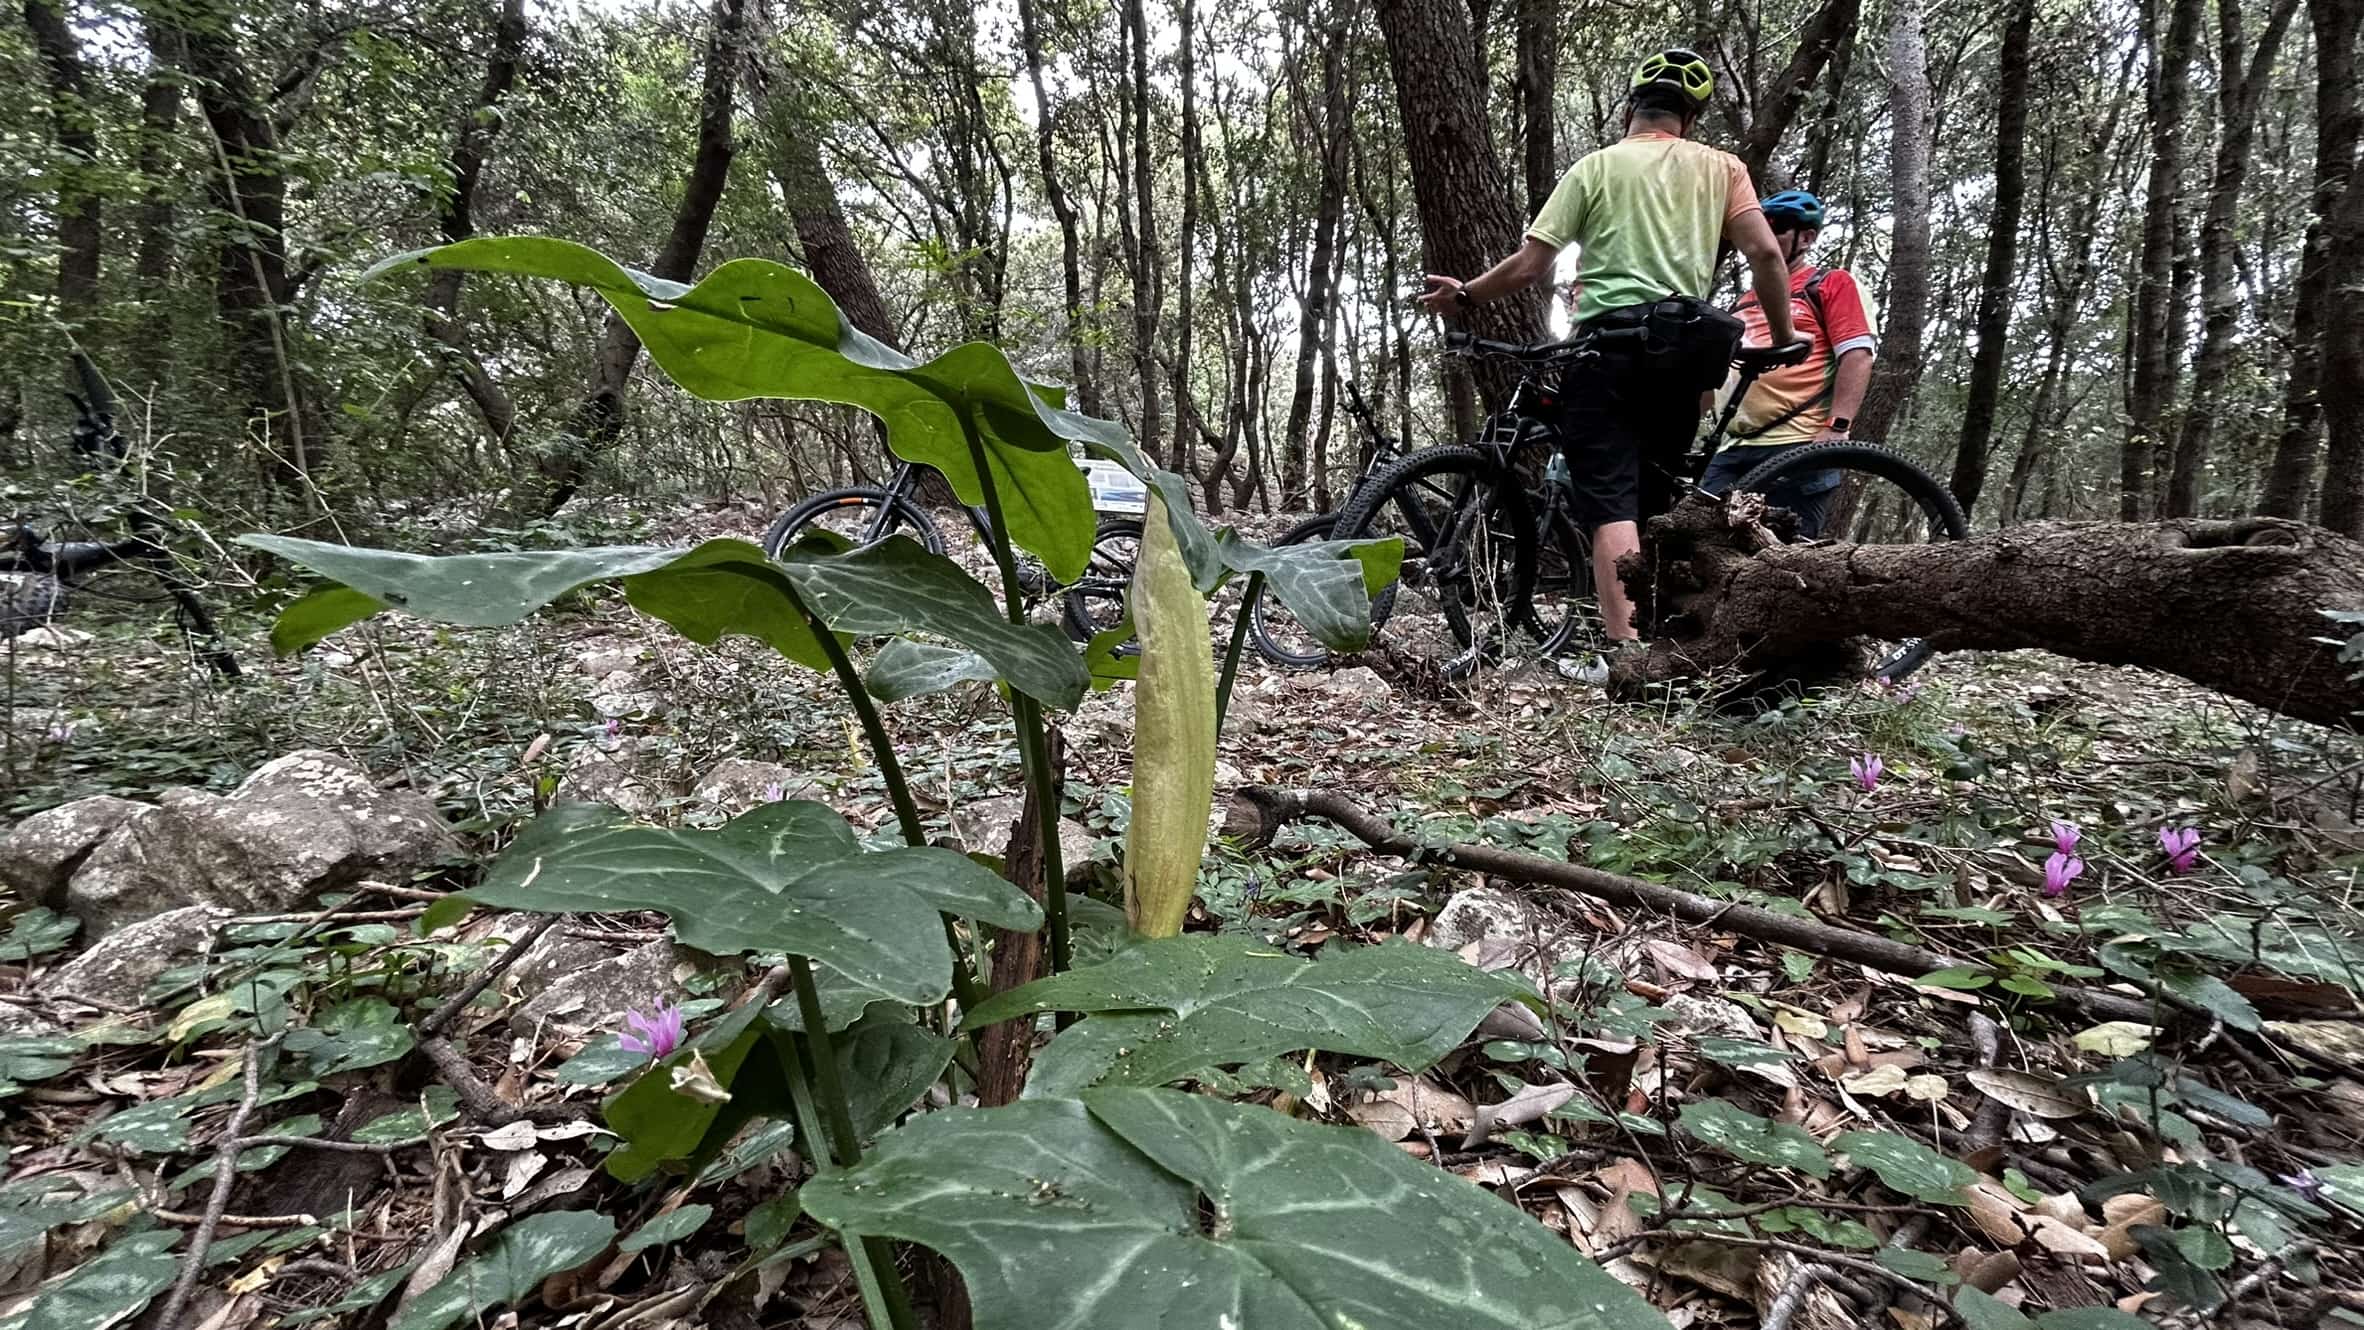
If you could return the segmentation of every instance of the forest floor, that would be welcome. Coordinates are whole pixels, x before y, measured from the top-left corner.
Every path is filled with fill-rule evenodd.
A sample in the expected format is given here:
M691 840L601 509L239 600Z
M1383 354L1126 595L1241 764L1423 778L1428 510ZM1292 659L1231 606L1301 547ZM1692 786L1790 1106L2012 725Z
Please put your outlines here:
M1217 795L1254 784L1342 792L1422 842L1488 843L1897 937L1993 965L1995 975L1924 982L1591 900L1376 855L1328 823L1299 821L1267 847L1212 846L1191 928L1249 934L1305 952L1403 935L1530 972L1573 1015L1548 1031L1480 1038L1417 1078L1325 1055L1241 1068L1224 1090L1371 1129L1521 1205L1687 1324L1939 1325L1966 1315L1913 1294L1962 1279L2022 1308L2207 1309L2229 1324L2303 1325L2364 1309L2364 1046L2355 999L2364 952L2364 745L2159 676L2029 654L1940 660L1903 690L1869 688L1726 715L1681 699L1636 706L1533 669L1415 696L1362 670L1288 674L1248 656L1221 740ZM832 686L744 640L701 649L608 596L581 596L512 630L458 631L382 616L291 660L269 661L260 613L229 616L252 677L228 688L183 670L165 625L102 609L87 640L11 653L0 819L97 792L149 798L176 784L222 789L280 752L327 747L433 799L483 857L586 772L651 819L712 823L728 811L695 791L728 758L779 765L787 788L883 832L886 795ZM489 1226L580 1192L620 1215L672 1212L687 1189L634 1194L597 1176L597 1140L555 1129L504 1139L439 1115L428 1148L375 1160L342 1217L240 1231L197 1305L219 1330L331 1305L360 1279L427 1255L456 1213ZM5 1108L10 1190L134 1186L168 1228L193 1226L229 1102L196 1106L177 1137L93 1137L94 1122L219 1081L242 1043L227 1028L185 1026L192 995L67 1020L65 1065L16 1072ZM1006 713L968 684L886 711L931 830L976 852L999 853L1021 788ZM757 1157L697 1190L704 1222L567 1292L590 1326L739 1268L754 1207L792 1175L783 1156ZM1091 893L1108 903L1128 812L1130 703L1122 686L1066 716L1066 811L1092 845ZM463 1023L468 1051L510 1100L597 1108L597 1082L561 1070L613 1029L555 1022L511 1043L491 1011ZM842 1258L817 1244L767 1267L720 1325L857 1325ZM337 967L410 972L416 998L448 992L494 953L481 919L431 942L392 928L334 933ZM19 1234L0 1213L0 1292L13 1297L84 1258L133 1217L117 1207ZM1833 1175L1750 1114L1829 1140L1851 1129L1899 1134L1967 1167L1916 1182L1909 1159ZM431 1079L414 1058L353 1072L266 1108L266 1117L321 1122L362 1085L400 1100ZM2126 984L2149 973L2171 998L2156 1023L2096 1022L2046 1000L2052 983ZM666 539L758 533L766 515L735 506L667 520ZM2043 889L2056 821L2079 827L2083 872L2056 896ZM624 945L662 928L655 916L581 920L583 935ZM57 944L17 957L0 988L36 991ZM2198 864L2174 872L2158 832L2198 830ZM473 868L458 864L414 885L464 889ZM1850 766L1870 754L1883 769L1867 790Z

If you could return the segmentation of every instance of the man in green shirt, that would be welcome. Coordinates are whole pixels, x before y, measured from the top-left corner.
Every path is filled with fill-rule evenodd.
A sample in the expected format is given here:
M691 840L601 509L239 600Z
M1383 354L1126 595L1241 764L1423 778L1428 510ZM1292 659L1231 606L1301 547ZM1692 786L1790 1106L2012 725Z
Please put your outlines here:
M1638 521L1672 506L1676 468L1696 431L1703 390L1721 382L1738 339L1737 323L1706 302L1722 243L1747 258L1774 346L1792 342L1787 267L1743 164L1733 156L1686 138L1713 90L1712 74L1698 54L1675 47L1643 59L1632 78L1623 141L1587 155L1568 170L1526 233L1522 248L1472 280L1429 274L1420 304L1444 318L1548 278L1559 253L1570 244L1581 246L1577 319L1581 329L1694 326L1701 344L1679 356L1645 358L1621 345L1576 368L1564 386L1562 439L1574 484L1577 515L1591 533L1595 579L1608 636L1619 643L1637 639L1630 601L1616 575L1617 560L1638 548Z

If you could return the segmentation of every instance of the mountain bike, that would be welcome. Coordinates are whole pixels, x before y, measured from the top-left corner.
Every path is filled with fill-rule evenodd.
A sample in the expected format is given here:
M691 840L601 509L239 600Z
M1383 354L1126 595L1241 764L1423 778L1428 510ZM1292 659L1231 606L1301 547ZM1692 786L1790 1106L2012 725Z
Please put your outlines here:
M942 528L916 497L924 472L919 464L906 461L898 463L885 486L857 486L828 490L809 497L776 517L762 538L762 547L772 559L812 530L829 530L858 549L900 533L910 536L932 554L945 555L948 547ZM1114 516L1100 521L1085 575L1075 583L1060 587L1037 560L1020 552L1016 558L1021 594L1032 604L1060 594L1062 624L1074 639L1087 642L1097 629L1111 626L1121 618L1123 597L1138 550L1141 527L1138 517ZM979 540L990 543L991 517L981 506L960 506Z
M1558 386L1569 368L1602 354L1605 341L1641 335L1630 329L1583 333L1566 341L1526 347L1448 331L1446 349L1458 355L1503 359L1519 367L1520 379L1505 409L1491 417L1474 443L1429 448L1403 457L1361 486L1339 513L1333 536L1346 540L1401 534L1407 550L1398 583L1374 599L1371 618L1398 651L1432 659L1449 679L1524 653L1546 659L1602 640L1592 595L1589 545L1574 516L1568 472L1558 445ZM1876 443L1837 442L1796 449L1752 468L1734 490L1761 493L1810 472L1838 470L1848 486L1875 480L1902 496L1905 513L1925 519L1928 539L1960 539L1968 535L1968 521L1949 491L1909 459ZM1686 486L1697 486L1751 384L1766 371L1801 360L1809 346L1797 343L1781 348L1742 347L1732 361L1739 376L1710 432L1673 466ZM1906 641L1885 647L1875 667L1876 676L1895 682L1920 667L1933 652L1923 641Z
M1293 669L1314 669L1328 664L1329 651L1262 585L1246 606L1250 639L1259 653L1274 664ZM1355 382L1344 381L1347 410L1367 446L1367 458L1348 493L1349 503L1368 481L1404 454L1399 440L1381 430L1379 420L1364 401ZM1340 509L1308 517L1289 528L1272 545L1278 547L1332 539Z

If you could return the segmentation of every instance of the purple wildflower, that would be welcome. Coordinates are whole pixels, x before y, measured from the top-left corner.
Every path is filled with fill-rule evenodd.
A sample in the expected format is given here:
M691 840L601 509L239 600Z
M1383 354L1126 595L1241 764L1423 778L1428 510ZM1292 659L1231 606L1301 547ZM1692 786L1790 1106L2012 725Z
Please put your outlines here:
M621 723L620 718L610 717L604 723L602 729L604 738L613 742L619 738L621 730Z
M2319 1196L2324 1188L2324 1182L2312 1174L2311 1170L2303 1169L2295 1174L2279 1175L2278 1180L2291 1190L2310 1200Z
M2057 898L2066 894L2071 883L2083 873L2085 865L2082 860L2064 852L2056 852L2046 860L2043 893L2047 898Z
M766 802L779 802L785 798L785 790L781 782L771 782L765 788L764 795Z
M1866 793L1875 792L1884 770L1884 764L1877 755L1867 752L1850 760L1850 771L1861 790Z
M685 1018L679 1006L661 1003L653 1013L645 1015L638 1011L628 1011L623 1018L627 1031L618 1035L618 1043L625 1051L645 1055L653 1060L665 1057L682 1046L685 1036Z
M2158 835L2172 871L2179 874L2193 872L2198 864L2201 834L2197 828L2186 827L2178 829L2162 828Z
M2051 825L2051 832L2056 849L2060 855L2074 856L2081 838L2081 830L2073 823L2056 820Z

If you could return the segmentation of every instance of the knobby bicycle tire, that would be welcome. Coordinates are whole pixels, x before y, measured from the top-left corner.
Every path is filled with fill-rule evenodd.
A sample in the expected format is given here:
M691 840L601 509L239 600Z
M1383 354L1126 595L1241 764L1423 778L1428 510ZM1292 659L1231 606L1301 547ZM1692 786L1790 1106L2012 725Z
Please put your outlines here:
M1742 476L1732 487L1733 492L1763 492L1786 473L1830 469L1867 474L1889 482L1905 493L1929 520L1933 539L1965 539L1971 531L1968 518L1949 489L1904 455L1881 445L1849 441L1812 444L1765 461ZM1905 641L1875 664L1875 677L1898 683L1923 666L1936 652L1926 638Z
M1085 572L1078 582L1067 587L1062 598L1062 624L1072 640L1089 643L1093 637L1120 622L1144 527L1141 519L1128 517L1106 518L1098 525ZM1103 544L1114 546L1128 540L1132 542L1132 554L1125 555L1112 548L1104 552ZM1113 600L1114 613L1095 613L1096 605Z
M1494 491L1510 487L1498 509L1491 495L1480 503L1489 514L1497 511L1508 518L1510 543L1506 585L1492 588L1506 614L1543 642L1555 636L1554 626L1537 623L1532 598L1538 543L1534 528L1535 512L1523 489L1523 479L1503 471L1488 453L1467 445L1444 445L1409 454L1369 479L1339 511L1333 539L1361 539L1378 533L1374 527L1385 509L1392 507L1406 524L1405 576L1374 598L1371 613L1374 636L1393 618L1402 587L1418 584L1433 545L1443 537L1458 538L1462 533L1438 531L1421 507L1422 499L1446 499L1448 494L1433 481L1451 476L1461 482L1450 492L1451 516L1466 517L1467 486L1475 484ZM1453 638L1462 650L1486 646L1471 624L1463 587L1434 598Z
M1269 591L1269 586L1259 583L1255 594L1242 608L1247 615L1250 640L1261 655L1274 664L1293 669L1319 668L1329 661L1329 653L1317 643L1309 653L1282 644L1267 622L1267 614L1285 616L1289 613ZM1304 519L1290 528L1272 543L1276 548L1329 539L1338 522L1338 513L1334 511Z
M943 536L931 517L907 497L891 495L877 487L850 487L820 492L793 506L774 521L763 537L762 546L768 556L776 560L801 530L826 514L850 507L888 508L892 519L885 534L892 535L905 528L914 531L923 547L932 553L942 555L946 548Z

